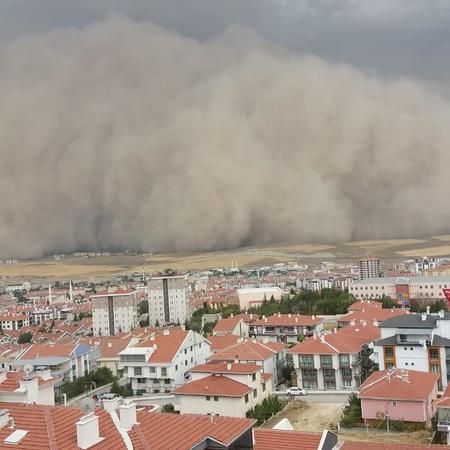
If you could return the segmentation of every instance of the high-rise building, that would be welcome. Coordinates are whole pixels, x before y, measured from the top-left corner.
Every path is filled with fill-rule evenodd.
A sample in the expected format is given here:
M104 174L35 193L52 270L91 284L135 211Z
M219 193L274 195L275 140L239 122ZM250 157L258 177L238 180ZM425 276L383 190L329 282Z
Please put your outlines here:
M359 260L359 279L362 280L369 278L378 278L383 276L382 271L381 260L373 257L365 258Z
M427 256L423 256L425 257L415 259L415 273L419 275L423 274L424 271L435 268L437 266L436 259L434 258L428 258Z
M91 296L92 306L93 330L94 335L108 336L112 336L122 332L128 332L138 325L138 297L136 291L117 291L115 292L106 292Z
M154 325L158 322L160 325L169 324L183 324L189 315L188 306L188 292L187 275L179 275L171 273L149 278L147 287L148 289L149 315L149 319L150 325Z

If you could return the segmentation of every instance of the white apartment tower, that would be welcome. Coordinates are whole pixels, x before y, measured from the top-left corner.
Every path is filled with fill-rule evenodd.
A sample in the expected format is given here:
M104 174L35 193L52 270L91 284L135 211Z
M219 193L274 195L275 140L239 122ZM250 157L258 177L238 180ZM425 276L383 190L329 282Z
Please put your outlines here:
M92 306L93 330L94 335L108 336L112 336L122 332L129 332L138 325L138 297L135 291L118 291L103 293L91 296Z
M182 275L168 274L149 278L147 287L148 289L149 315L149 319L150 325L154 325L158 322L160 325L171 324L183 324L189 315L188 306L188 294L187 275Z
M373 257L365 258L359 260L359 279L362 280L369 278L377 278L382 277L382 273L381 260Z

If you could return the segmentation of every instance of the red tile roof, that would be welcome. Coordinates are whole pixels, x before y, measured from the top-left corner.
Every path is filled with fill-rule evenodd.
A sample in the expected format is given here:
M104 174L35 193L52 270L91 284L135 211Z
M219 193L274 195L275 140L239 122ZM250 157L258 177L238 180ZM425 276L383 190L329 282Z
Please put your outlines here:
M11 371L6 373L6 377L0 384L0 392L10 391L14 391L20 387L20 381L25 380L26 376L25 372L21 371ZM53 377L45 379L39 377L38 382L39 385L50 384L56 383L61 379Z
M249 340L232 346L227 348L212 355L209 359L219 361L233 361L236 357L241 361L262 361L272 357L277 353L263 344Z
M90 346L99 348L101 355L101 359L108 358L119 358L118 353L123 350L127 348L131 341L132 341L133 337L122 338L112 337L92 337L88 338L82 339L82 342Z
M448 384L446 389L443 395L440 399L438 399L436 403L436 407L450 408L450 384Z
M173 330L171 328L169 334L156 334L153 339L148 339L139 343L137 347L153 347L156 343L156 350L151 355L148 362L153 363L170 363L176 355L179 349L190 332L179 329Z
M281 430L265 429L259 428L254 430L254 450L273 450L277 449L290 450L317 450L322 437L322 433L311 433Z
M232 333L233 331L242 319L239 315L235 316L231 316L227 318L220 319L215 326L213 330L213 334L220 333Z
M14 418L15 429L27 430L28 434L24 437L16 447L22 450L78 450L76 432L76 422L85 414L80 409L69 407L34 405L15 403L6 403L0 402L0 409L5 409L9 411L9 415ZM95 413L99 418L100 436L105 438L101 443L90 447L93 450L127 450L125 445L109 414L103 410L96 410ZM4 426L0 431L0 449L11 450L14 446L3 441L15 430Z
M399 400L422 401L428 398L439 378L439 374L401 369L395 369L390 371L386 370L373 372L369 377L361 386L359 396L363 399L380 399Z
M363 309L370 308L370 307L382 309L382 303L380 302L368 300L362 300L360 301L354 302L353 304L349 306L348 311L360 311Z
M262 370L262 366L254 364L236 363L229 363L229 369L226 363L207 363L205 364L198 365L189 370L192 372L209 373L214 373L218 374L221 373L248 374L252 374Z
M310 338L301 343L297 344L290 349L288 353L295 354L328 354L351 353L358 353L363 345L380 338L381 332L379 328L369 324L361 325L354 325L342 328L333 333L323 335L319 338Z
M178 388L174 391L176 394L187 395L215 396L238 397L242 397L250 392L252 392L253 388L228 377L219 375L211 375L197 380L186 383Z
M211 344L211 350L213 351L217 351L225 349L237 343L240 338L239 336L231 335L225 335L223 336L210 336L209 335L208 340Z
M209 437L220 442L225 446L230 446L235 440L252 427L255 421L251 419L244 419L227 417L194 415L182 415L158 413L152 413L145 411L138 411L137 419L140 425L135 425L129 433L133 446L135 450L190 450L196 445L202 442Z
M361 309L351 312L348 314L339 318L337 322L349 322L354 321L358 323L364 320L368 322L376 321L381 322L390 318L395 317L406 314L408 313L404 310L399 308L381 308L369 305Z
M33 344L17 359L35 359L41 357L48 357L52 356L65 357L69 357L76 348L77 344L57 344L59 345L51 344Z

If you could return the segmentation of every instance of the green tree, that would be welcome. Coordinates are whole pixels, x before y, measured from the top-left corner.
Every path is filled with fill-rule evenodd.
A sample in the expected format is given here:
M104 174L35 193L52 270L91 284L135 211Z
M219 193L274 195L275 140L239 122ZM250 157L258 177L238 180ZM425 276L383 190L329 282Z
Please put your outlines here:
M21 333L18 338L18 344L32 343L31 342L33 337L33 333L32 331L28 331L24 333Z
M148 300L144 300L139 303L138 312L139 310L139 315L148 314L149 310Z
M175 409L173 404L169 403L168 404L164 404L161 408L161 412L166 413L175 413Z
M133 396L133 391L130 385L122 386L121 386L116 382L118 381L114 381L111 386L110 392L122 397L128 397Z
M350 428L352 427L359 426L362 422L361 398L360 400L355 393L351 393L348 399L341 418L341 426Z

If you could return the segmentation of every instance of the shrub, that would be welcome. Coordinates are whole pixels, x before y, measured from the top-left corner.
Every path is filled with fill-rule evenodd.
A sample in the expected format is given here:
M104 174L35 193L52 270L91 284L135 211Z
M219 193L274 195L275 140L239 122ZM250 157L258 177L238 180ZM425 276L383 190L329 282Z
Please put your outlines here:
M341 418L340 424L344 427L350 428L361 425L362 423L361 398L360 400L355 393L351 393L348 399Z
M166 413L175 413L174 405L170 403L166 404L164 404L161 409L161 412Z
M269 396L260 403L246 413L247 418L253 418L257 420L257 427L263 423L268 419L280 411L285 406L285 402L281 401L278 397L274 396Z

